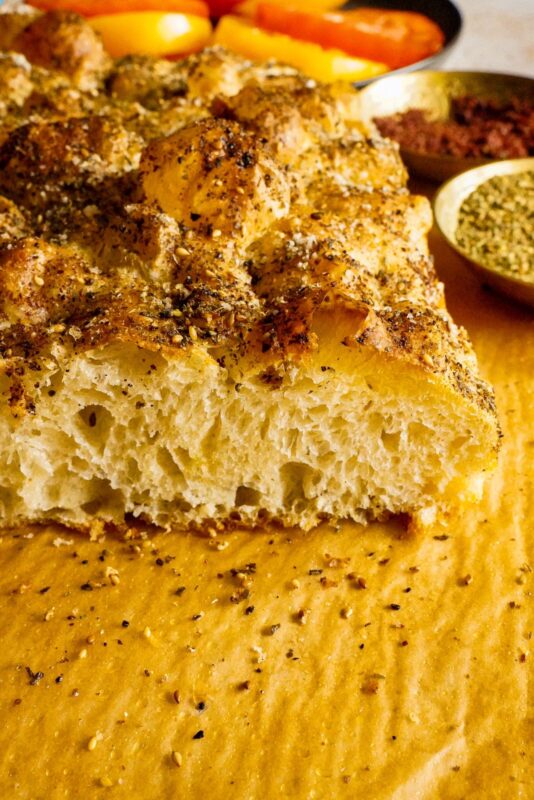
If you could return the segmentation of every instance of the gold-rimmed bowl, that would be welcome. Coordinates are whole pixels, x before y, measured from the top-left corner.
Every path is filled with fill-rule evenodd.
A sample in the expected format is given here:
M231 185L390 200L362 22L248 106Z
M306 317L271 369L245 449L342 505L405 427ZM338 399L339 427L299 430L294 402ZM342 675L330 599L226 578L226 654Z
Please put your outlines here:
M518 277L499 271L480 261L475 260L457 244L456 235L459 213L464 200L482 184L496 176L515 174L534 171L534 158L529 158L498 161L466 171L446 182L437 192L433 201L434 216L438 228L450 246L459 253L470 267L485 283L501 293L517 301L534 307L534 265L531 279Z
M452 100L469 95L503 104L514 96L534 103L534 79L521 76L487 72L468 72L420 71L415 73L387 76L383 77L361 90L359 97L362 117L367 121L404 112L410 109L420 109L425 111L431 120L445 120L449 118ZM473 167L494 163L500 159L468 158L420 152L401 147L401 156L411 172L425 178L440 182Z

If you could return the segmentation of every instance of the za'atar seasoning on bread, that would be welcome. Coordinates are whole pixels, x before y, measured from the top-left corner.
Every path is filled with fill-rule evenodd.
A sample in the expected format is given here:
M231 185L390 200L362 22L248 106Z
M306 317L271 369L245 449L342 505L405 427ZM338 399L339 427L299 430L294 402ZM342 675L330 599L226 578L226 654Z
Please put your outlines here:
M410 195L397 147L360 122L356 91L348 84L321 85L284 66L252 64L219 48L173 63L142 56L111 61L96 36L77 15L56 13L37 18L11 41L3 62L11 77L5 93L0 141L1 249L0 258L0 521L5 525L53 519L76 527L127 526L137 518L162 527L260 524L268 520L309 528L321 521L349 517L361 522L401 513L427 524L453 504L478 497L486 471L494 465L499 435L492 391L480 378L471 342L448 314L426 242L432 216L426 199Z

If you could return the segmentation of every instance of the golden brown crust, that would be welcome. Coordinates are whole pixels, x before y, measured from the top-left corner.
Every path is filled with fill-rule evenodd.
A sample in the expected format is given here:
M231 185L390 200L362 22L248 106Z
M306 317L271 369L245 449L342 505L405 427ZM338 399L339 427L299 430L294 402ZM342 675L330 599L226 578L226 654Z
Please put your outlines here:
M2 13L0 28L0 50L11 50L13 42L18 34L22 32L39 14L37 10L27 6L24 13L6 12Z
M98 78L110 67L110 58L104 49L100 38L80 16L72 12L58 11L39 16L22 30L11 43L11 49L22 53L35 65L60 72L70 78L75 85L83 89L92 89L98 82Z
M76 351L120 340L176 354L190 346L207 348L221 359L251 357L266 366L301 359L317 347L316 311L348 315L344 345L372 349L431 373L480 407L494 414L491 390L479 380L470 344L449 318L425 243L431 217L426 201L407 194L406 173L394 144L381 139L358 120L354 92L344 85L322 86L276 66L257 67L215 48L176 64L136 57L121 60L105 75L106 58L80 18L55 14L40 17L17 36L14 44L41 68L8 64L33 84L14 94L17 110L5 109L0 137L1 242L0 350L6 368L14 357L22 367L58 338ZM72 102L64 104L66 75L71 81ZM47 87L47 104L36 100Z

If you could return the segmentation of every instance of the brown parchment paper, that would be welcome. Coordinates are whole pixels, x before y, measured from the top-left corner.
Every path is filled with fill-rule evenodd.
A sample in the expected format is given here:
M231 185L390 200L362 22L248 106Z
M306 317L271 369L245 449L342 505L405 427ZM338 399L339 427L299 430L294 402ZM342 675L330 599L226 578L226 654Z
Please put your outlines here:
M151 537L147 542L95 541L58 529L29 531L21 536L4 535L0 548L0 798L41 800L59 798L205 799L348 798L371 800L534 798L533 689L534 488L534 315L487 293L436 236L432 243L453 315L469 329L485 376L495 385L504 437L499 467L487 486L483 502L424 535L408 538L400 524L324 528L306 535L290 531L240 532L210 540L183 534Z

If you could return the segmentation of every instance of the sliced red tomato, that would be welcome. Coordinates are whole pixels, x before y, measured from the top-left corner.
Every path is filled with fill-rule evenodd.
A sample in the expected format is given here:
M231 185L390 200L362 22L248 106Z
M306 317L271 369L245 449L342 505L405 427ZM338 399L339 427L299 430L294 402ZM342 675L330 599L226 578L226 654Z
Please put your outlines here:
M44 11L67 10L75 12L83 16L90 17L118 13L149 12L180 13L208 18L210 12L207 3L202 0L31 0L31 5Z
M231 13L234 8L238 5L241 0L208 0L209 9L212 17L219 18L226 14Z
M444 35L438 25L424 15L413 12L368 8L320 13L304 10L295 6L282 7L273 3L258 2L254 21L260 27L274 32L283 33L302 40L315 42L326 48L337 48L353 56L386 63L391 68L397 68L416 62L437 52L443 47Z

